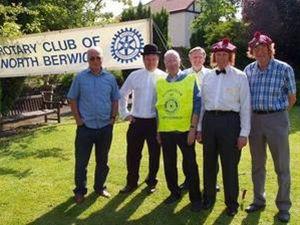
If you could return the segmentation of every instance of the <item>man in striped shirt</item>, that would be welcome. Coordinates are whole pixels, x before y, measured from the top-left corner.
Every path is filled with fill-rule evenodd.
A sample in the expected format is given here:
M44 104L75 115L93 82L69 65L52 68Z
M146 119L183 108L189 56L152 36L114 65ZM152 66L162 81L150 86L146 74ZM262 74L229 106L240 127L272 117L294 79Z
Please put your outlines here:
M263 209L266 203L265 194L266 164L267 155L266 152L266 146L268 145L273 159L279 187L276 199L276 205L279 210L277 217L281 222L288 222L290 218L289 210L291 206L290 193L290 155L288 135L289 131L289 125L288 110L292 108L296 101L296 87L295 83L294 72L290 65L274 58L274 44L270 37L256 32L253 38L248 44L249 49L248 55L256 61L248 65L244 71L248 77L251 95L252 114L251 129L249 140L252 162L252 179L254 187L254 197L253 202L245 211L249 213Z

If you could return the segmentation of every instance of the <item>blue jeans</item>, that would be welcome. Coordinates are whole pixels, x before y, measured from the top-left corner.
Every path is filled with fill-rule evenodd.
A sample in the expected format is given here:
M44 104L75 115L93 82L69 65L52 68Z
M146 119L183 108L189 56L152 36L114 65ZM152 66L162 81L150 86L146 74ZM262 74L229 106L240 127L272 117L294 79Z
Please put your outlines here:
M99 192L105 188L104 184L108 173L109 172L109 168L107 164L108 160L108 154L111 144L112 139L112 135L113 125L108 125L99 129L92 129L83 125L77 127L75 143L75 189L72 191L76 194L80 194L85 195L87 192L86 184L87 176L87 168L91 153L93 145L95 145L95 151L96 165L94 179L94 191Z

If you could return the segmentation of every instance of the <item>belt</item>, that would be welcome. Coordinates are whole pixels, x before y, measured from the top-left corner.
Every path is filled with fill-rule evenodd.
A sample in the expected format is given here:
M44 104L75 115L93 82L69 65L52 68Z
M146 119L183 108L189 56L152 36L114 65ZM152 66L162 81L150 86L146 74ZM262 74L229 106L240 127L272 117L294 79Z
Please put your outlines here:
M209 114L216 115L222 115L235 114L239 114L239 112L232 111L228 111L216 110L208 110L210 111L206 111L204 112Z
M286 111L283 109L281 110L269 110L265 111L257 110L253 110L253 113L258 114L270 114L280 112Z

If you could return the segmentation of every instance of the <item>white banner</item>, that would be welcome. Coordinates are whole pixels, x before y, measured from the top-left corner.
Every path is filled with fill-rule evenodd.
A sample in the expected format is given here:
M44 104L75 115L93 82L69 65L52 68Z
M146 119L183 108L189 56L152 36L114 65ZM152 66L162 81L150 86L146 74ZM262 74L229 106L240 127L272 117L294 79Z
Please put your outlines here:
M126 69L139 68L143 67L142 57L140 53L145 45L151 42L151 26L150 20L138 20L109 25L102 27L94 27L74 29L43 33L28 35L22 37L14 40L8 40L4 42L0 42L0 78L7 77L26 76L78 72L88 67L86 52L89 48L101 47L104 54L103 66L108 69Z

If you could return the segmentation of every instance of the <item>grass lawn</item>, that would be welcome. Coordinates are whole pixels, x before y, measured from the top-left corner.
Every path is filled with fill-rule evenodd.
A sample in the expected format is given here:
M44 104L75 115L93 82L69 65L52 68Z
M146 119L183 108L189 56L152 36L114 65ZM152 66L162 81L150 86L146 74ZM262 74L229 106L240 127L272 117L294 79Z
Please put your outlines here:
M21 133L13 137L1 138L0 143L0 225L11 225L35 224L46 225L68 225L75 224L88 225L92 224L103 225L178 225L219 224L223 225L230 224L257 225L281 224L274 217L277 212L274 201L277 190L277 182L271 158L269 154L266 190L267 194L267 206L264 212L247 215L242 209L252 201L251 162L248 146L243 152L239 167L240 191L248 189L244 202L240 200L241 208L238 214L233 218L227 217L223 210L225 209L222 183L220 174L218 180L222 190L217 196L217 202L212 212L204 211L200 213L192 213L189 209L188 193L184 195L181 201L170 206L165 206L162 202L169 195L164 178L162 161L159 173L158 191L150 196L145 193L146 184L142 183L147 174L147 153L145 148L140 174L141 185L132 195L121 195L117 193L125 185L126 169L125 159L127 123L118 123L114 129L114 137L109 158L110 170L107 181L108 188L112 195L111 199L98 198L92 193L94 166L94 157L91 158L88 174L88 186L89 190L86 201L80 205L75 205L73 199L73 182L74 160L73 148L75 128L74 121L70 118L65 118L62 123L44 126ZM300 225L300 172L299 168L300 162L299 152L300 140L300 107L294 108L290 116L292 129L290 137L291 151L292 185L291 196L293 204L290 224ZM202 175L202 161L201 146L197 144L198 161L201 181ZM181 157L179 153L178 165L180 177L179 182L183 181L181 165Z

